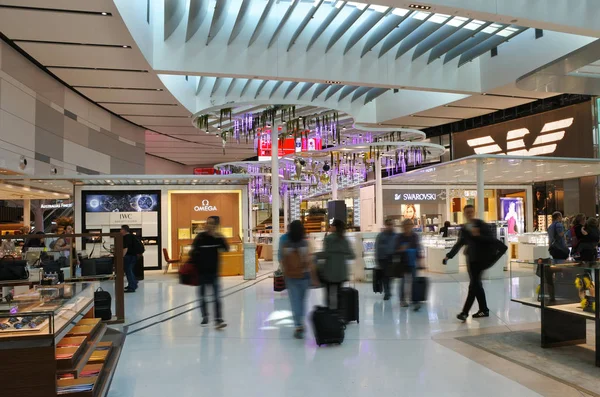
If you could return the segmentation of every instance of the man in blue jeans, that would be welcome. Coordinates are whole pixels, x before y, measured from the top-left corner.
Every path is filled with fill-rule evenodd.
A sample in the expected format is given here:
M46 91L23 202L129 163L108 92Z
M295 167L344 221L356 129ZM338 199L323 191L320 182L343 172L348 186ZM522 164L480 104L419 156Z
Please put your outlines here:
M122 225L120 232L123 237L123 256L124 270L128 283L127 287L125 289L124 293L132 293L136 291L138 287L138 282L134 274L134 266L136 265L138 253L137 251L136 236L130 233L130 229L128 225Z

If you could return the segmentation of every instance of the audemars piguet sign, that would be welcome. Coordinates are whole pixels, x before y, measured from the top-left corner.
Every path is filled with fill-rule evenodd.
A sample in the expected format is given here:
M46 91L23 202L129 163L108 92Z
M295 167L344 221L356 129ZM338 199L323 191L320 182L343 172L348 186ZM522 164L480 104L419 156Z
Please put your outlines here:
M111 225L121 225L128 224L126 225L142 224L142 212L111 212L109 215L109 221Z
M590 101L567 107L477 129L470 130L453 134L453 148L454 158L459 158L477 154L503 154L519 156L576 157L594 158L593 139L593 125Z

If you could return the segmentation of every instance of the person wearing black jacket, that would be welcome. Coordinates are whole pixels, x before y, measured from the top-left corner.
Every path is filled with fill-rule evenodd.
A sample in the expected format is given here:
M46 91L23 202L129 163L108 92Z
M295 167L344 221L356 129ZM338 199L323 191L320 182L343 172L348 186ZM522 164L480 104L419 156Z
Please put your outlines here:
M199 277L199 294L202 317L202 326L207 326L209 322L206 299L206 289L207 285L211 286L213 291L215 306L215 326L218 330L227 326L222 317L222 312L219 281L220 259L220 251L228 251L229 247L225 239L217 230L219 223L219 217L212 216L207 219L205 226L205 231L198 234L193 242L192 261L197 269Z
M489 267L488 261L492 261L495 259L490 257L490 244L495 242L495 238L489 226L482 220L475 218L475 208L471 205L466 205L463 210L466 222L461 228L458 240L446 257L444 263L450 258L453 258L460 250L464 246L466 246L465 254L467 258L467 265L470 281L467 297L462 312L457 315L457 319L463 322L468 318L469 312L473 304L476 298L480 310L471 317L476 318L489 317L489 309L487 305L485 293L481 279L482 274L485 269Z

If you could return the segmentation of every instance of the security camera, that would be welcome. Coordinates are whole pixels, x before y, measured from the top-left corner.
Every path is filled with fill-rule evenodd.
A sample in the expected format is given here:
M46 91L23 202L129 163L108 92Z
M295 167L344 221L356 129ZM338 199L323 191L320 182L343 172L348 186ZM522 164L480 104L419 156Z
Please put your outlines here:
M27 167L28 162L26 158L23 156L21 156L19 166L20 169L23 170Z
M50 172L50 174L55 175L59 172L58 171L56 167L51 167Z

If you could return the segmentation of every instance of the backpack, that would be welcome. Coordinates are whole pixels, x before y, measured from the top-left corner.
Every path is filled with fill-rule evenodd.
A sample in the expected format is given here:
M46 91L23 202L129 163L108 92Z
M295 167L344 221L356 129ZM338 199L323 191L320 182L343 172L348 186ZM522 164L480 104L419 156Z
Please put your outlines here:
M307 263L306 257L302 254L298 248L289 248L283 257L282 260L283 271L286 277L291 278L303 278L308 268Z
M140 255L144 253L145 251L145 246L137 236L133 235L134 237L134 241L135 253L136 255Z

